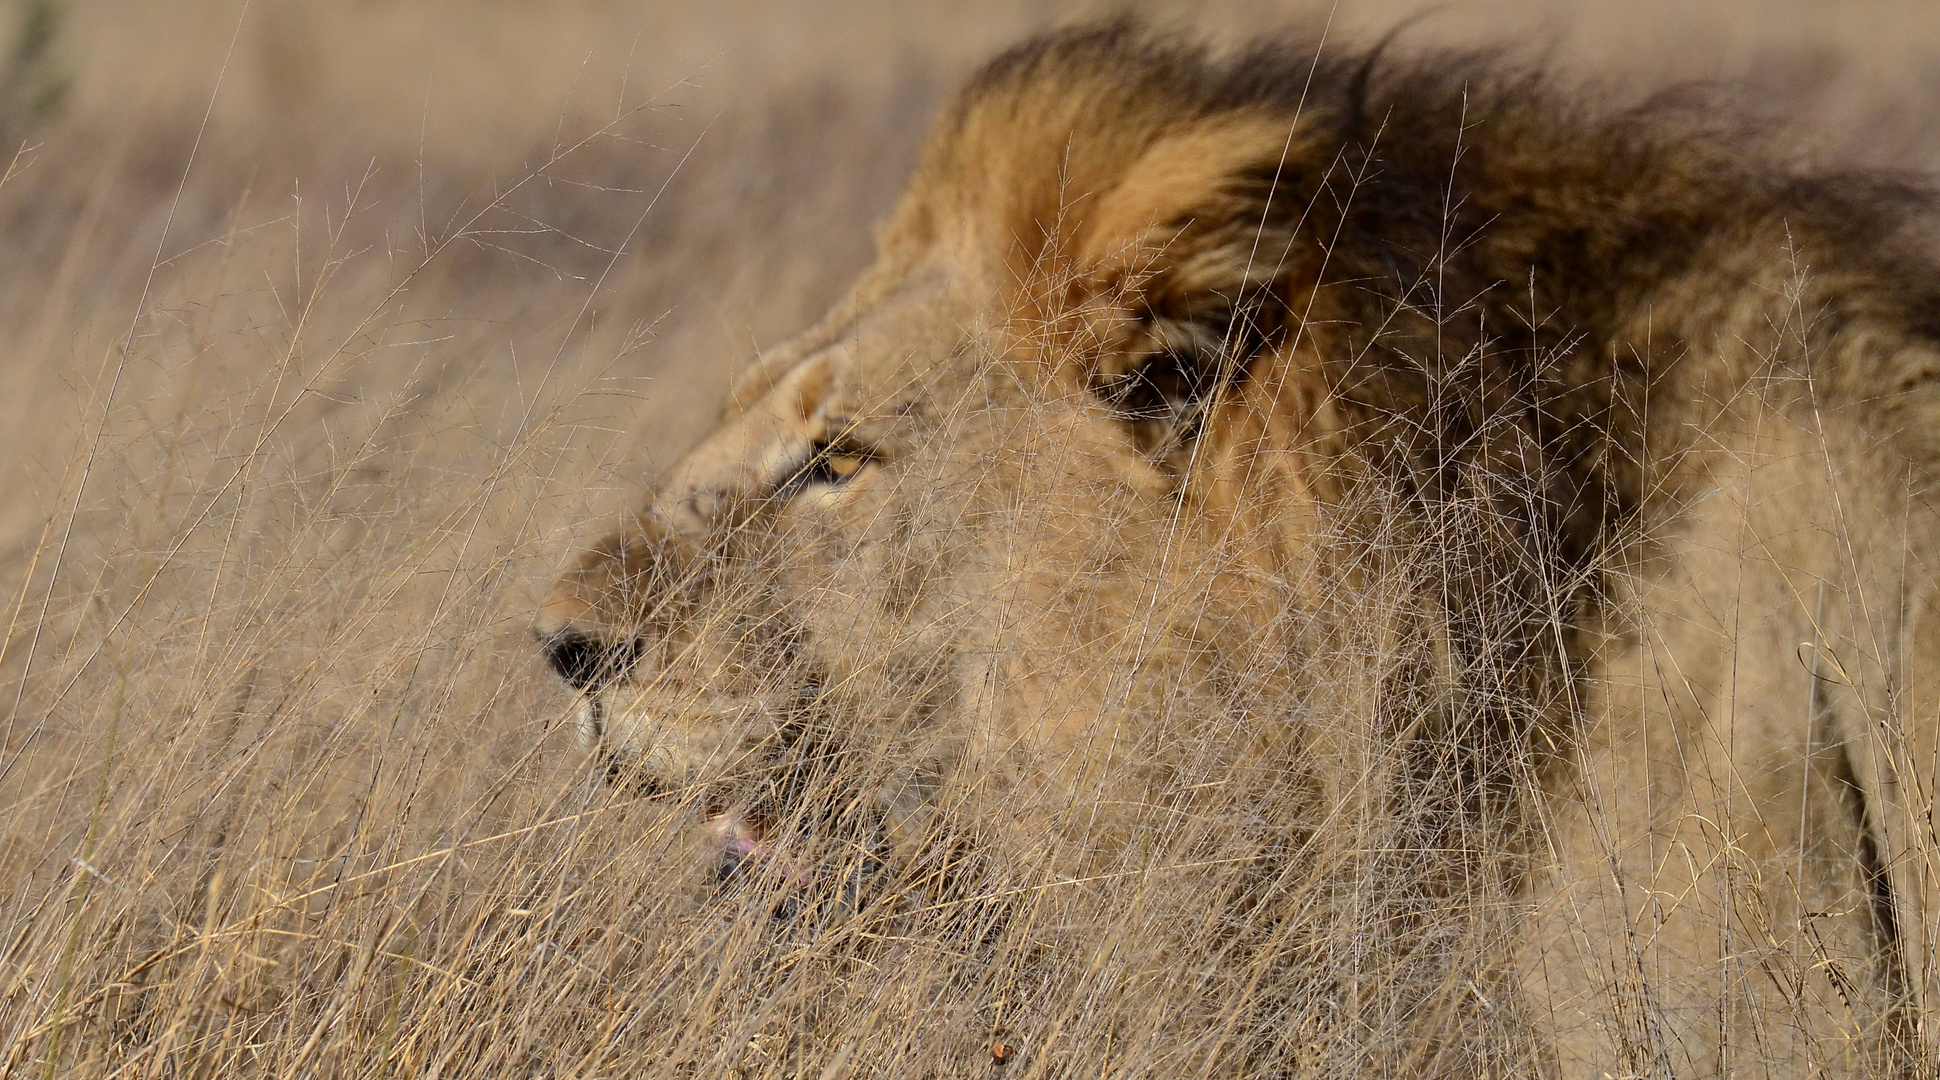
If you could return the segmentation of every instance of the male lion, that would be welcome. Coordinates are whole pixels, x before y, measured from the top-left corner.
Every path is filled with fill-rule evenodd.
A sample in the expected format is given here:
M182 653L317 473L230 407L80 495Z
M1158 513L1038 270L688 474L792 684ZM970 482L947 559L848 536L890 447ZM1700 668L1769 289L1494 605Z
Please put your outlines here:
M1940 682L1932 555L1940 552L1940 275L1924 247L1920 196L1873 175L1803 172L1677 110L1598 111L1487 57L1343 55L1295 41L1221 58L1120 25L1060 33L1009 51L980 71L943 115L870 268L826 319L743 374L720 426L663 478L641 514L563 577L537 627L554 666L582 692L581 731L623 784L697 809L724 858L812 891L855 872L966 851L1023 897L1090 882L1101 920L1116 904L1175 903L1158 966L1242 972L1219 985L1258 1025L1232 1061L1420 1073L1510 1059L1477 1046L1514 1028L1531 1034L1526 1062L1569 1076L1920 1072L1934 1066L1940 904L1931 818ZM1404 1050L1375 1066L1354 1052L1379 1037Z

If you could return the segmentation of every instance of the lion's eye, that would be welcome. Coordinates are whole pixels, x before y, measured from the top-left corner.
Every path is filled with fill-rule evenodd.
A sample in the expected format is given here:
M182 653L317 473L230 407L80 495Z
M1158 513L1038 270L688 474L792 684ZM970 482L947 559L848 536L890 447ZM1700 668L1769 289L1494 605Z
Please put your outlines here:
M868 466L876 461L876 456L869 449L846 443L825 443L816 445L809 459L781 485L777 493L780 498L789 498L809 488L839 486L855 478Z

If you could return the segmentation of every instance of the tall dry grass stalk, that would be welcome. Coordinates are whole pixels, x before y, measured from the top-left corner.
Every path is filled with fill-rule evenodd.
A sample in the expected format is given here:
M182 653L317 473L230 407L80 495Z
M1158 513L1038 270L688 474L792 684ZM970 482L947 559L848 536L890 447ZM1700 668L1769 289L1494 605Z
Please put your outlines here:
M425 4L360 9L260 0L242 5L71 4L56 53L74 78L62 112L38 108L0 155L0 371L0 620L0 1074L24 1076L729 1076L1198 1075L1244 1062L1380 1072L1398 1067L1382 1034L1424 1001L1491 1000L1480 983L1422 997L1390 977L1354 984L1375 944L1322 922L1367 927L1409 838L1368 832L1235 925L1177 926L1178 890L1118 866L1047 897L1043 879L1003 873L930 896L908 875L895 905L778 923L765 917L787 883L722 893L663 809L602 783L561 729L572 704L525 637L536 592L573 542L632 505L644 477L706 429L728 372L815 314L869 254L868 226L892 201L934 104L969 63L1047 16L993 0L914 16L891 4L832 14L817 7ZM1450 15L1445 33L1472 39L1536 30L1568 57L1658 82L1667 74L1751 73L1770 105L1831 121L1872 161L1930 166L1940 145L1900 103L1929 100L1940 29L1926 11L1859 4L1841 20L1728 3L1666 21L1550 23L1504 7ZM1203 945L1278 936L1325 945L1250 969ZM1314 972L1356 990L1350 1024L1298 998ZM1227 31L1290 17L1265 4L1230 4L1202 17ZM1423 941L1427 968L1489 945L1486 910L1471 941ZM1402 7L1369 3L1337 13L1342 34L1389 23ZM1200 836L1195 863L1250 860ZM1483 1065L1514 1071L1515 1047Z

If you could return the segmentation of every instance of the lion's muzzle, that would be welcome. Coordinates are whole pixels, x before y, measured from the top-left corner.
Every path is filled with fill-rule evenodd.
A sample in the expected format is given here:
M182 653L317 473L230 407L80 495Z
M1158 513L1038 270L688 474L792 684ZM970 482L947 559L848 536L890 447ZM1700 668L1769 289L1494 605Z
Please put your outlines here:
M683 687L649 687L642 689L617 685L585 693L578 708L578 728L582 744L605 760L609 776L646 792L714 806L745 800L770 779L772 760L781 747L784 733L779 715L762 700L733 698Z

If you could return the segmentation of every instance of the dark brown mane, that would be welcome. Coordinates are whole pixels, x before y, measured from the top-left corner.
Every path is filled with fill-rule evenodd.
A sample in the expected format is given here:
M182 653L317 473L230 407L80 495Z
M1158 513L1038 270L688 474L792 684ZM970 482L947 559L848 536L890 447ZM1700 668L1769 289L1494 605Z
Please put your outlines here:
M1258 264L1317 275L1310 291L1291 283L1268 294L1278 312L1248 315L1322 341L1342 400L1358 408L1367 434L1388 449L1405 448L1410 471L1461 485L1454 475L1491 427L1508 421L1534 439L1545 460L1531 465L1532 492L1554 491L1528 513L1551 520L1552 551L1579 570L1598 548L1611 512L1627 518L1639 497L1645 394L1665 378L1699 327L1667 326L1648 355L1638 345L1636 314L1712 250L1750 232L1792 233L1813 256L1800 255L1799 273L1841 274L1827 254L1900 268L1867 297L1905 325L1940 329L1940 276L1911 233L1929 220L1930 193L1907 177L1847 169L1816 170L1779 158L1748 123L1665 103L1609 108L1539 67L1514 63L1499 50L1356 48L1299 39L1265 42L1227 56L1120 21L1057 33L1021 45L990 62L966 87L942 129L1009 102L1082 99L1081 121L1045 143L1073 153L1097 132L1180 127L1225 114L1269 112L1312 132L1309 152L1258 164L1240 182L1255 205ZM1318 270L1289 252L1302 246L1322 253Z

